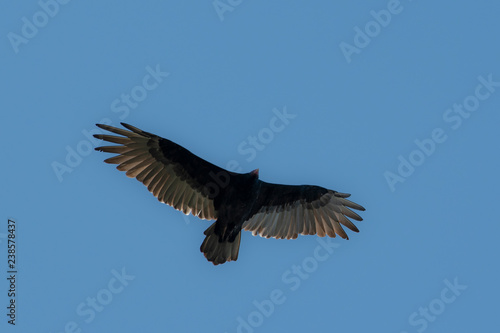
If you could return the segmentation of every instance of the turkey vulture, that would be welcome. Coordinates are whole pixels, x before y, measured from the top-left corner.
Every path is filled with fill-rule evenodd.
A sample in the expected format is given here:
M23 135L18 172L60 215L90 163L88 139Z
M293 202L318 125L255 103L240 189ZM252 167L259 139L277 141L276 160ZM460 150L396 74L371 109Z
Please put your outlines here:
M206 237L200 249L208 260L216 265L237 259L239 250L242 229L267 238L272 237L279 239L295 239L299 235L313 235L348 238L341 224L356 232L360 231L347 217L362 222L362 217L348 208L364 211L363 207L346 199L350 194L342 193L317 186L304 185L298 186L272 184L259 180L259 169L243 174L228 171L208 162L175 143L127 124L121 123L127 130L97 123L98 127L121 136L101 134L94 135L94 137L119 145L96 147L98 151L119 154L105 160L106 163L117 164L117 169L126 172L127 176L142 182L159 201L165 203L186 214L190 213L202 219L216 220L204 233Z

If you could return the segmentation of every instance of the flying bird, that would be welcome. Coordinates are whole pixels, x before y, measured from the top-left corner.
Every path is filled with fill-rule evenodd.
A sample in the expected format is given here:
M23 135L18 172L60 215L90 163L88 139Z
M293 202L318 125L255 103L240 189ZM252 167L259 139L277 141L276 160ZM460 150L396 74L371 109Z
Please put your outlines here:
M93 137L119 145L96 147L96 151L119 154L105 160L106 163L117 164L117 169L125 172L128 177L134 178L143 183L158 200L186 214L190 213L202 219L217 220L204 232L206 236L200 249L206 258L215 265L238 259L242 229L267 238L272 237L279 239L296 239L299 234L323 236L349 238L342 226L356 232L360 230L347 218L362 221L361 217L351 209L365 211L362 206L346 199L351 195L316 186L308 185L283 185L269 183L259 180L259 169L246 173L237 173L225 170L195 155L188 150L173 142L124 123L120 124L128 130L101 124L96 124L100 128L118 135L97 134Z

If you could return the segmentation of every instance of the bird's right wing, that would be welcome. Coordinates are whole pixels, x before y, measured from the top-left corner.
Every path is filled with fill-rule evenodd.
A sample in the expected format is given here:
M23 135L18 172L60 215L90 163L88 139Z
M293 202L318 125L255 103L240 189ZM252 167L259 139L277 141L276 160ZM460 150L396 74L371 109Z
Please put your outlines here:
M284 239L297 238L298 234L309 235L317 234L321 237L327 235L334 238L337 234L344 238L349 239L343 228L341 224L358 233L357 228L347 217L360 221L363 219L349 208L365 211L363 207L347 199L351 194L342 193L316 186L304 185L297 186L274 184L261 182L258 197L253 206L250 218L242 224L243 229L266 238L270 237Z
M142 182L159 201L167 204L187 214L191 213L203 219L217 219L217 212L214 206L213 199L219 189L221 179L229 180L231 173L200 158L181 146L171 141L141 130L128 124L122 123L129 131L107 125L97 124L100 128L122 136L100 134L94 136L99 139L118 144L113 146L105 146L94 148L99 151L119 154L105 160L106 163L118 164L117 169L126 172L127 177L133 177Z

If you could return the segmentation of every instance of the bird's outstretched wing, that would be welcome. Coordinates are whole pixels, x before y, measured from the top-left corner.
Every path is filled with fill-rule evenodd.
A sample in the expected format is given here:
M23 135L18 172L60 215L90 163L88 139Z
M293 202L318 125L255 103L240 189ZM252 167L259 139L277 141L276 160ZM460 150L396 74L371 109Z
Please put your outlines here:
M350 194L341 193L316 186L303 185L299 186L281 185L261 182L258 197L252 209L251 217L243 223L243 229L266 238L272 237L280 239L297 238L298 234L309 235L317 234L321 237L327 235L331 237L339 235L343 238L348 239L347 235L343 229L341 224L356 232L360 231L347 217L358 221L362 221L361 217L349 208L365 211L363 207L346 199Z
M220 177L222 173L228 177L231 173L200 158L186 149L171 141L141 130L125 123L121 123L127 130L101 124L96 126L121 136L99 134L94 137L119 145L105 146L94 148L99 151L119 154L105 160L106 163L117 164L117 170L125 171L127 176L135 178L144 184L148 189L159 201L167 204L187 214L191 213L203 219L217 219L217 213L213 201L213 191L217 190L215 177Z

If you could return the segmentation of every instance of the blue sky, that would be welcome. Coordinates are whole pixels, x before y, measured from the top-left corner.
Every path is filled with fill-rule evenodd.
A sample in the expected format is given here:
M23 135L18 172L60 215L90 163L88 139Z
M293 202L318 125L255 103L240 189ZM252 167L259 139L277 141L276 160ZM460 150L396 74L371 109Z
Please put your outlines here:
M498 43L500 4L489 1L409 1L333 2L220 0L216 2L120 1L97 2L44 0L13 2L1 10L0 85L2 173L0 199L1 332L301 332L482 332L497 327L499 224L495 210L499 196L500 49ZM157 201L143 185L102 162L107 155L93 151L95 123L104 121L115 125L123 121L172 140L219 166L237 168L244 172L259 168L261 180L289 184L314 184L352 194L352 200L365 206L359 234L349 232L350 240L302 236L295 240L263 239L244 232L238 261L215 267L198 251L209 223L183 214ZM16 326L8 324L7 219L16 222Z

